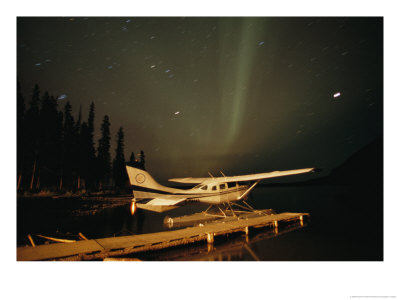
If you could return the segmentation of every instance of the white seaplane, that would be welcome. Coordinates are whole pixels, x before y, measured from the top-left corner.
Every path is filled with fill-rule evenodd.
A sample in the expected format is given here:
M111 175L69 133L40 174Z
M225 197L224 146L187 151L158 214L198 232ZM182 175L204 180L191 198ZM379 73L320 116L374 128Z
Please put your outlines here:
M158 212L164 212L189 203L201 203L210 205L206 212L212 207L216 207L226 216L222 206L226 211L230 209L234 214L231 204L244 208L243 205L238 205L239 200L250 210L255 210L245 201L251 190L263 179L279 177L307 173L317 170L314 168L308 168L255 174L235 176L225 176L221 171L222 177L213 177L210 173L210 177L200 178L175 178L168 181L186 184L198 184L190 189L181 189L164 186L156 182L150 174L144 170L132 167L127 165L126 168L129 179L132 186L134 198L132 200L131 211L133 215L137 208L147 210Z

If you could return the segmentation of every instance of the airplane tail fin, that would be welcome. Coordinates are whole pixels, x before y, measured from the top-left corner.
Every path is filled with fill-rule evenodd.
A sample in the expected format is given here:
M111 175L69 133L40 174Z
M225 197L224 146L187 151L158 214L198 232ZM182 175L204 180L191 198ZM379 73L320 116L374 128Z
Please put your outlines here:
M147 171L126 165L126 168L129 179L132 186L140 187L155 190L162 190L169 189L166 187L161 185L157 182L155 180Z

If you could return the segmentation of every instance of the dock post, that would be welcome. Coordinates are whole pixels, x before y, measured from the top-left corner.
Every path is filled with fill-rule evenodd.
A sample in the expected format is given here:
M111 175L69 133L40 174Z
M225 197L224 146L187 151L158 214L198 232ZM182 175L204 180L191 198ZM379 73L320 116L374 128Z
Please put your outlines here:
M213 244L214 242L214 234L212 233L207 233L207 243L209 244Z
M35 244L30 234L28 234L28 238L31 243L32 246L35 247Z
M246 240L247 244L249 241L249 228L247 225L244 229L244 231L246 235L246 238L245 236Z
M300 225L303 226L304 225L303 220L303 216L302 214L299 218L300 222Z
M274 222L274 233L277 234L278 234L278 222L276 219Z
M169 216L167 223L169 228L172 228L173 226L173 219L170 217Z
M207 233L207 248L208 252L209 252L213 251L214 247L213 242L214 244L214 233Z

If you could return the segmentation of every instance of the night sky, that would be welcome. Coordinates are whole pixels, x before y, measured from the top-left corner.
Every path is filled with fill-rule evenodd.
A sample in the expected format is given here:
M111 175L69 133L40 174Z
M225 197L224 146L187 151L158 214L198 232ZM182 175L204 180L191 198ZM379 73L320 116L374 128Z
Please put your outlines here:
M38 83L41 89L59 98L59 107L70 101L76 119L81 104L83 119L87 119L90 102L94 101L96 108L96 145L100 135L100 124L105 114L110 115L113 158L117 129L122 126L125 132L125 154L127 161L132 150L136 154L142 149L146 155L146 167L160 182L172 177L205 176L209 170L216 176L220 169L227 175L232 175L309 167L321 167L327 172L383 133L383 18L338 18L218 17L177 18L173 17L104 17L26 18L20 16L17 20L17 74L27 103L34 85Z

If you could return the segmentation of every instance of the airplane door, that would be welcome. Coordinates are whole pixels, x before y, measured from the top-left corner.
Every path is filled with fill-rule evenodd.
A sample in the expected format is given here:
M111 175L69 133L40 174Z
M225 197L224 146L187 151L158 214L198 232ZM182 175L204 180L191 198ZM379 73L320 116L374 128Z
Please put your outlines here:
M228 188L226 183L222 183L218 185L219 187L220 197L220 201L221 203L229 201L228 193L229 194L228 192L227 194L227 188Z

